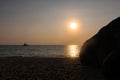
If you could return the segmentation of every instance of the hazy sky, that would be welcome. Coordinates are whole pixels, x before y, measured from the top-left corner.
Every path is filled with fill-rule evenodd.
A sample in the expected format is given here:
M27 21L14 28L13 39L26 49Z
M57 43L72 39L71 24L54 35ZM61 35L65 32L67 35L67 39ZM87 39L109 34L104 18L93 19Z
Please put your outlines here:
M85 40L89 38L94 34L102 27L108 23L112 20L120 16L120 0L0 0L0 44L21 44L25 43L34 44L82 44ZM75 22L78 24L78 28L75 30L71 30L69 26L71 22Z

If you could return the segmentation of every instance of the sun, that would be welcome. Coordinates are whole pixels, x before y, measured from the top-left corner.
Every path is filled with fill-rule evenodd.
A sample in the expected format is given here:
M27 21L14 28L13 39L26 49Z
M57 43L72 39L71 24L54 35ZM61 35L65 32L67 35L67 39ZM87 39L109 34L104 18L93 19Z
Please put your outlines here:
M77 23L74 22L70 24L70 28L73 29L77 29Z

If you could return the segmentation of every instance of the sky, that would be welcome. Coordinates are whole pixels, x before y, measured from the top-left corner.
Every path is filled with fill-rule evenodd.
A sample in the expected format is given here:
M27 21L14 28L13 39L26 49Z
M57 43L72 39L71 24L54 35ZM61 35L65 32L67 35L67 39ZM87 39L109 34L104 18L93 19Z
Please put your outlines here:
M119 3L120 5L120 0L0 0L0 44L17 45L25 43L39 45L61 45L76 44L81 45L85 41L98 32L99 29L106 25L112 20L120 16L120 8ZM77 29L74 30L70 29L70 24L74 21L77 25Z

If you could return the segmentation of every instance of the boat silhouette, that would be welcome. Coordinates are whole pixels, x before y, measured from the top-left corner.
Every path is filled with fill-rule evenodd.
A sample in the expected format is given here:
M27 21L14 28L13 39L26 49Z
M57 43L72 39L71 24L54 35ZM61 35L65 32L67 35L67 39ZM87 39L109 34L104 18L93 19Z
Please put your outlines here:
M30 46L26 43L24 43L23 46Z

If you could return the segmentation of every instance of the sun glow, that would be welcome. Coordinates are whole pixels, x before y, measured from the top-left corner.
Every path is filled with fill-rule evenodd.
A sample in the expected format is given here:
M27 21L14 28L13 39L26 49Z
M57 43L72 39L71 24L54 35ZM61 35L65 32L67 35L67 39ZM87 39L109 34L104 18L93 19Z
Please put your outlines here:
M76 29L77 27L77 23L74 22L70 24L70 28L72 29Z

